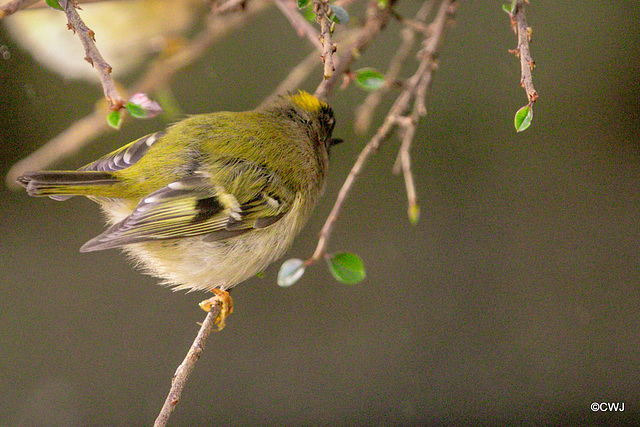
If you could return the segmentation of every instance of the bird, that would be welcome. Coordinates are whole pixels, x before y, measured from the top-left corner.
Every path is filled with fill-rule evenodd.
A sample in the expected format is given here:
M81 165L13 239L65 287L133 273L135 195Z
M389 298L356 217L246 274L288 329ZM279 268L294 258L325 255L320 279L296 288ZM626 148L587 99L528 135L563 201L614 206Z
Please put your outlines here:
M219 302L221 309L216 321L219 330L224 329L226 317L233 312L233 301L228 292L232 287L261 272L286 251L309 218L324 189L327 175L330 147L341 141L332 137L335 121L333 111L325 102L304 91L282 96L269 105L242 112L217 112L190 116L163 130L140 138L76 170L27 172L16 179L31 196L45 196L61 201L77 196L85 196L99 204L107 219L108 229L80 247L81 253L120 248L140 266L144 273L160 278L162 284L178 290L214 292L215 296L199 304L206 311Z

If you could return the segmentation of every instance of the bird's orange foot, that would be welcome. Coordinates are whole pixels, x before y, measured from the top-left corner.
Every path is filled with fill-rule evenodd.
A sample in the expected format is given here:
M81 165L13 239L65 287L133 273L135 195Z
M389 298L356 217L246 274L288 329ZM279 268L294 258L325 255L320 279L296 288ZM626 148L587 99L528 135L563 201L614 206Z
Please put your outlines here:
M218 331L222 330L225 326L226 319L233 311L233 301L229 293L229 292L216 288L211 291L216 295L213 297L205 300L199 303L199 305L204 311L209 312L214 305L220 305L220 312L215 322L218 327Z

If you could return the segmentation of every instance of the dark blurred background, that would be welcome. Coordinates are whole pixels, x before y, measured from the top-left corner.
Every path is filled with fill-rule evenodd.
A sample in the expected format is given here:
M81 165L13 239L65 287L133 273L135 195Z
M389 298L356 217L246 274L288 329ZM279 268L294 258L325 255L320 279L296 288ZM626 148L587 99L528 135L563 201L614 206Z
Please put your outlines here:
M533 0L526 13L534 32L534 82L540 95L531 129L516 135L512 114L526 102L516 58L506 52L517 44L499 2L461 1L455 24L441 49L440 66L428 97L428 117L421 123L412 154L422 213L418 226L409 225L403 181L390 173L399 143L389 140L367 166L339 220L329 250L358 252L367 266L367 280L352 287L337 283L320 264L289 289L276 286L277 262L264 275L234 288L235 311L223 332L212 335L169 424L175 425L632 425L639 417L640 314L638 234L640 230L639 6L637 2L588 0L575 4ZM81 255L77 248L104 229L97 205L78 198L63 203L30 197L3 187L0 200L2 252L0 258L0 426L151 425L162 405L174 371L183 358L205 314L197 306L206 293L174 293L141 274L116 250ZM249 109L257 105L308 51L307 41L298 38L280 13L272 7L248 26L228 36L170 85L184 113ZM6 46L0 63L1 173L92 109L102 90L94 84L65 80L40 66L0 28L0 46ZM347 141L333 150L332 172L324 200L287 257L307 258L313 251L318 233L355 158L370 136L353 134L353 107L367 96L355 86L335 93L331 101L338 119L336 135ZM160 119L130 122L122 131L109 133L56 167L76 167L166 124ZM396 22L362 58L360 65L383 67L399 41ZM591 402L625 402L625 412L592 412ZM312 90L320 79L319 68L303 88ZM417 5L403 0L402 13L412 13Z

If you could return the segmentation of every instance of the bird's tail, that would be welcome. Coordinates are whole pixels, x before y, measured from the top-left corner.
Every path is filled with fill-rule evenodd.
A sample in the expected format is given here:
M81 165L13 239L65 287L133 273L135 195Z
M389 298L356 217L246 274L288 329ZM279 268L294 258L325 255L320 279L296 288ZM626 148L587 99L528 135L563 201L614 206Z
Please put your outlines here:
M26 188L28 194L32 196L48 196L56 200L66 200L74 196L101 196L108 197L110 196L108 188L119 182L116 176L109 172L95 171L40 171L36 172L28 172L17 178L17 182L21 185Z

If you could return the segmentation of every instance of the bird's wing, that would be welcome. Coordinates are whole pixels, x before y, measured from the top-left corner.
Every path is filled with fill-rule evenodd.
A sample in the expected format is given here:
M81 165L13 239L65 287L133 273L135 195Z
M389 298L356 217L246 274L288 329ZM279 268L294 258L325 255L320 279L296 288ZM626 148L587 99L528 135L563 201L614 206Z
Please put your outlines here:
M166 133L166 131L160 131L145 136L122 147L104 156L99 159L80 168L79 171L90 171L113 172L125 169L131 166L141 159L151 146L162 138Z
M130 215L84 245L80 251L85 252L114 248L134 243L207 235L204 239L212 241L234 237L254 229L266 228L276 222L289 211L295 195L283 189L281 185L273 185L279 178L250 163L245 165L241 180L245 185L235 183L235 188L222 180L219 184L215 175L201 172L174 182L154 192L142 199Z

